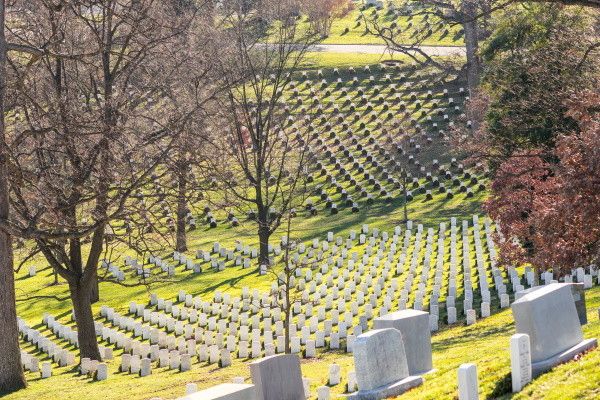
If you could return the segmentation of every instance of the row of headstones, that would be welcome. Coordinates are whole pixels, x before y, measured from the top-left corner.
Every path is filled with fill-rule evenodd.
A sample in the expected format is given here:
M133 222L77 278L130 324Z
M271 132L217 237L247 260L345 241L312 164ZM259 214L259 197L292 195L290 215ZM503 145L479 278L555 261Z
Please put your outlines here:
M188 297L184 294L180 294L181 301L184 296ZM191 298L187 301L191 302Z
M514 292L524 291L527 287L532 288L541 285L548 285L552 283L558 283L560 280L555 279L553 272L549 271L540 272L539 274L530 267L526 267L522 276L516 268L509 266L507 270L512 287ZM591 288L596 284L600 284L600 274L595 265L591 265L585 268L579 267L571 270L571 274L563 276L560 281L566 283L581 283L585 289Z
M145 376L152 375L152 363L156 362L159 368L165 367L183 372L188 371L192 364L192 357L197 355L199 362L209 361L211 363L219 362L221 368L231 365L231 354L226 348L220 348L215 345L209 347L204 345L197 347L197 340L201 340L201 332L189 325L185 327L185 337L178 337L170 336L165 332L140 323L131 318L121 316L110 308L103 306L101 312L112 324L127 332L131 332L134 337L129 337L124 333L104 326L100 322L96 322L96 333L105 340L124 350L121 359L120 371ZM179 334L184 334L183 329L174 333ZM150 343L141 343L146 339Z
M300 131L296 123L304 121L303 127L306 133L315 133L313 122L323 125L326 130L330 124L335 123L340 128L347 130L351 128L366 132L371 130L366 127L371 122L394 121L401 121L414 128L416 132L423 131L426 127L434 133L438 132L441 123L450 124L451 114L457 114L464 119L466 115L462 111L461 106L455 104L454 99L449 99L448 107L440 106L436 103L432 103L430 108L425 108L417 101L415 109L410 109L402 99L401 94L387 98L380 95L374 99L368 99L364 95L355 102L347 96L341 106L337 105L331 100L324 105L318 100L312 100L310 111L300 97L294 102L297 106L296 113L288 116L285 123L291 129L292 133ZM328 134L336 131L329 127ZM472 126L471 122L467 121L467 126Z
M328 201L327 204L333 214L337 213L338 209L338 205L333 203L332 201ZM467 196L473 196L473 191L465 185L463 185L458 189L467 193ZM359 209L358 204L350 199L347 199L346 203L350 203L348 205L353 207L353 211L357 212ZM369 192L360 191L361 196L366 196L369 202ZM447 197L451 197L455 194L451 193L447 193ZM316 211L313 207L309 207L312 212ZM432 193L426 193L426 198L428 195L432 197ZM384 196L388 191L383 189ZM377 185L377 182L373 182L374 185ZM381 189L381 183L379 183ZM444 192L446 190L444 186ZM413 196L411 192L411 197ZM324 199L327 200L329 199Z
M356 112L351 116L338 115L329 118L312 114L304 115L300 121L306 133L312 133L310 140L312 145L321 146L341 146L343 140L346 146L354 145L360 152L364 148L372 147L374 151L379 153L387 158L391 155L386 147L396 144L396 153L403 155L407 155L411 149L414 153L419 153L421 144L428 145L433 143L432 136L444 137L444 132L440 128L437 121L425 120L431 124L428 130L417 122L408 132L402 118L395 118L387 125L381 119L376 119L371 127L363 120L362 114ZM305 140L298 127L294 123L290 129L297 133L298 140ZM453 125L448 116L442 112L438 112L438 116L443 117L444 122L451 126ZM390 134L391 129L400 131L394 135ZM319 131L315 132L315 123L319 126ZM326 157L331 156L324 147ZM312 158L317 156L311 149ZM389 145L383 148L382 143ZM407 146L406 150L403 146Z
M408 190L406 193L407 200L412 201L420 194L424 194L424 201L433 200L434 192L443 193L447 199L451 199L455 197L456 193L464 193L466 198L474 197L475 193L474 188L465 186L462 182L458 184L460 185L456 191L447 187L443 184L436 185L437 190L426 189L425 187L420 187L415 190ZM332 185L341 195L341 204L336 203L327 193L321 192L321 198L325 205L324 209L335 215L345 206L349 208L354 213L359 212L361 208L360 203L356 200L341 186L334 181ZM390 190L384 188L374 195L358 184L355 189L356 194L362 198L366 198L366 204L371 206L374 202L376 197L381 198L388 203L393 201L396 190L398 196L404 196L404 191L401 186ZM318 211L313 201L305 203L312 216L316 215ZM479 184L475 190L480 191L485 189L484 184ZM380 184L375 181L374 186L377 190Z
M124 337L122 346L126 351L132 351L133 355L143 357L152 354L151 358L154 362L159 356L160 347L177 348L180 353L186 353L195 354L197 341L205 342L197 350L200 362L205 361L210 357L210 363L220 361L222 366L230 365L230 357L229 353L238 348L238 356L246 359L249 355L248 345L249 331L248 326L242 326L239 332L240 340L236 345L237 327L225 339L224 334L226 330L225 325L219 324L219 331L215 338L211 331L205 331L204 336L199 328L189 324L184 325L182 321L176 322L173 329L172 318L168 319L165 314L159 314L162 316L163 326L167 326L167 331L174 331L175 335L186 335L177 339L173 336L169 336L155 328L143 325L130 318L118 316L111 308L103 308L103 313L119 327L128 331L132 331L134 336L149 340L152 345L144 344ZM274 346L272 335L266 326L263 334L266 354L284 351L283 325L280 320L276 323L277 347ZM260 357L262 350L260 329L252 329L252 358ZM110 342L115 341L110 335L124 335L104 327L102 336ZM292 350L299 347L299 340L292 339ZM309 356L314 356L315 350L310 350L310 343L307 352ZM130 305L130 310L137 310L139 305L134 304ZM119 347L119 338L115 339ZM219 350L223 351L219 359ZM161 362L161 366L169 363ZM226 350L226 357L222 354ZM150 311L143 309L144 313ZM216 326L211 327L214 331ZM173 356L173 349L170 355Z
M385 87L395 87L399 84L402 86L408 86L411 91L411 95L417 95L414 91L422 92L427 90L426 97L429 99L436 97L431 89L438 76L430 74L425 76L417 75L408 75L403 71L392 72L384 70L382 71L372 71L367 64L360 73L363 76L359 76L359 72L354 67L350 67L343 78L338 67L333 70L334 82L354 82L366 75L370 75L368 79L372 84L376 81L381 81L385 82ZM329 83L321 69L314 78L309 77L307 71L301 72L302 80L290 80L287 87L294 91L298 89L303 85L310 90L311 95L316 94L312 88L319 84L324 85ZM450 95L450 90L446 87L441 93L441 97L448 98ZM466 95L465 87L459 87L457 91L458 95ZM377 80L374 76L377 75ZM394 81L398 83L391 83Z
M165 210L164 216L168 218L166 222L168 227L171 231L175 231L176 227L176 221L172 213L174 212L168 211L168 205L166 201L163 201L162 204L159 204L163 210ZM197 229L197 221L192 212L188 210L184 218L185 225L189 230L193 230ZM215 218L210 218L207 222L209 223Z
M152 268L148 268L143 265L141 265L137 259L130 256L126 256L124 260L125 267L131 271L136 276L142 276L145 278L149 278L152 274ZM168 273L168 266L163 267L165 268L161 268L162 271ZM155 267L159 267L161 266L154 263Z
M252 358L256 358L262 350L261 336L266 352L284 352L283 334L284 330L280 312L276 313L278 309L262 308L263 316L261 320L257 314L251 320L244 314L240 314L233 310L229 316L230 309L226 309L225 313L220 316L224 317L218 321L214 317L206 318L206 314L201 314L203 320L198 323L203 327L207 326L205 334L209 334L211 344L214 339L210 332L216 332L221 339L215 340L221 347L226 339L228 349L232 351L237 347L239 348L239 358L247 357L247 348L250 335L250 327L252 327ZM290 325L292 352L300 353L300 343L308 345L307 357L312 357L315 351L315 347L325 347L325 337L331 337L329 345L333 348L340 348L340 339L346 338L348 329L352 315L345 319L350 321L347 325L345 320L340 323L337 318L325 323L325 330L317 332L316 319L312 319L310 328L307 326L302 329L302 337L297 337L296 323ZM186 304L192 304L191 296L180 292L179 299L186 299ZM271 314L275 320L274 333L277 340L275 347L272 329L273 330ZM340 327L340 332L332 332L332 327L334 323ZM309 335L316 332L316 341L309 342ZM181 326L178 333L183 332L183 325L180 321ZM204 342L210 342L205 335ZM261 334L260 328L261 324L264 330ZM242 324L238 329L238 320ZM174 305L172 309L177 309ZM192 322L196 322L195 317ZM228 326L229 318L231 321Z
M148 277L152 274L152 268L148 268L141 264L137 259L127 256L124 260L124 265L133 271L134 275ZM159 256L149 256L147 263L158 268L169 276L174 276L176 272L176 266L170 264L164 261ZM178 252L173 252L173 258L179 265L183 265L186 270L191 270L197 273L202 272L202 266L196 263L185 255ZM124 281L126 277L125 272L113 263L103 260L102 267L108 270L114 278L120 281ZM204 253L200 250L195 257L206 261L210 261L213 268L221 270L224 269L224 262L212 258L209 253ZM242 265L246 268L250 266L250 259L239 256L235 259L236 265ZM257 251L253 249L248 250L248 245L244 250L244 254L248 253L249 258L257 258ZM226 256L227 260L233 259L232 251L221 250L221 256ZM241 250L236 247L236 252Z
M67 366L75 364L75 356L70 352L59 345L44 335L39 331L28 326L26 322L19 318L18 321L18 328L23 340L34 346L41 352L45 354L60 366Z
M304 122L304 126L314 131L313 122L334 121L354 126L358 121L363 122L373 115L380 117L390 112L397 113L392 118L407 119L414 125L420 121L424 121L430 124L441 122L448 122L451 114L461 113L462 108L453 97L447 98L444 103L430 97L421 100L414 94L408 94L398 93L393 85L387 95L382 94L377 86L370 95L366 95L362 89L358 89L356 97L351 97L346 89L342 89L338 100L325 100L315 96L308 98L309 102L304 101L305 97L296 94L290 98L295 100L295 108L291 109L289 105L284 109L287 115L286 122L288 126L293 125L297 122ZM332 125L327 126L329 133L334 132ZM325 95L331 93L326 90ZM366 128L361 126L361 130Z
M177 349L182 353L195 352L195 340L190 341L189 339L200 337L201 333L191 325L184 324L181 320L175 323L173 319L169 319L166 315L153 321L159 323L159 328L144 324L130 317L122 316L106 306L102 306L101 315L113 326L118 328L124 332L105 326L100 322L96 321L95 326L96 334L103 339L121 349L126 353L130 353L134 355L147 356L152 353L158 354L161 347L171 351ZM176 336L167 335L170 332L174 332ZM165 327L166 331L159 329ZM149 343L141 343L144 341L149 341Z
M408 75L404 72L399 70L398 68L394 68L399 75L394 77L388 70L389 67L382 64L379 67L380 71L373 71L369 65L365 66L362 70L362 74L369 74L369 81L374 82L376 77L372 74L384 75L386 83L385 87L389 87L388 83L395 79L405 86L410 86L412 90L424 90L435 81L439 84L438 77L430 74L422 76L417 74ZM298 81L290 80L288 87L293 90L297 89L303 82L307 88L311 88L315 83L309 76L307 71L301 71L301 80ZM357 69L353 67L348 67L347 74L350 81L354 81L359 78ZM324 70L318 70L315 81L321 80L321 84L325 78ZM332 71L338 82L341 77L341 72L339 68L334 68ZM441 96L447 98L450 94L449 88L444 88L441 93ZM434 95L432 90L427 90L426 98L433 98ZM465 95L466 91L464 87L459 87L458 92L461 95Z
M332 94L331 90L335 90L342 89L342 96L347 96L349 93L347 89L349 88L359 96L365 95L370 92L370 98L382 94L387 90L388 95L393 94L404 95L411 101L426 100L431 102L445 100L454 98L448 89L435 93L430 88L430 82L426 81L407 81L405 76L393 77L388 73L384 77L371 75L366 79L362 79L358 76L354 75L345 80L340 77L336 78L332 81L328 81L324 77L319 81L305 80L301 88L301 83L292 81L287 88L290 91L292 98L301 96L305 98L324 99ZM466 93L465 89L461 87L454 93L458 96L465 97ZM384 85L379 85L380 81ZM358 88L352 89L353 86Z
M366 197L367 201L373 197L352 175L346 172L342 174L343 181L349 183L348 189L338 183L333 173L322 167L320 175L325 176L325 180L333 191L340 194L340 198L347 203L353 199L349 191L353 188L354 193L359 195L359 197ZM368 172L365 173L365 180L371 185L375 191L379 191L379 195L384 196L390 196L396 189L403 195L404 189L398 178L394 178L383 169L381 176L387 183L392 185L392 189L386 188L384 184ZM408 191L408 195L411 199L420 192L425 192L426 195L432 196L432 189L426 189L427 183L441 193L451 193L451 189L448 188L435 177L431 178L425 177L425 182L421 183L417 177L412 177L410 180L410 188ZM451 178L453 186L459 185L458 192L473 193L473 189L467 185L477 184L479 180L475 177L469 179L466 184L458 178ZM316 194L321 196L321 200L332 200L321 186L317 188ZM485 187L481 184L476 188L480 190Z
M305 117L309 115L316 117L324 114L337 115L338 118L351 119L351 114L361 110L368 112L380 111L380 113L396 110L405 112L405 118L421 118L429 116L428 122L432 122L433 116L447 115L453 112L460 112L461 108L453 97L445 98L445 104L440 102L441 98L433 98L429 92L425 98L420 98L414 93L405 93L398 92L394 85L390 85L387 95L382 94L379 86L375 86L371 93L367 94L363 89L358 89L354 98L350 96L348 90L342 88L338 102L334 100L324 101L331 93L328 89L320 99L315 92L302 97L296 89L290 99L294 101L295 109L288 108L287 124L294 123L298 114ZM306 97L310 102L310 114L305 103ZM358 79L352 83L358 86ZM338 87L343 85L338 79ZM345 109L349 112L342 113ZM410 104L414 107L409 108Z
M197 250L196 254L196 258L201 260L210 264L213 269L222 270L226 267L226 262L233 261L235 266L241 266L248 269L251 265L251 260L258 258L258 250L249 246L244 246L239 240L235 245L234 250L229 250L222 246L217 241L213 245L212 252L200 250ZM269 246L268 252L271 253L280 254L282 249ZM224 259L220 261L217 257Z
M122 283L125 279L125 272L121 270L118 266L113 263L108 261L109 260L102 260L101 265L101 267L111 274L112 278Z
M307 269L307 273L310 273L309 280L309 282L312 277L312 272L311 274L309 269L308 271ZM354 260L351 261L352 265L350 265L350 268L353 268L353 263L356 259L355 257ZM416 261L416 259L413 259L413 264L412 262L413 267L413 269ZM364 236L361 237L361 242L365 243L364 242ZM454 296L455 293L454 292L450 292L450 294ZM418 241L417 239L416 244L418 247L419 240ZM341 263L338 263L338 266L341 266ZM346 281L341 281L341 280L339 281L343 283ZM419 252L415 252L416 255ZM341 259L338 259L338 261L341 261ZM329 261L329 264L331 264L331 261ZM438 264L438 268L439 266L441 264ZM439 278L441 281L441 276ZM407 246L407 244L404 245ZM430 233L431 235L431 230Z
M357 171L365 176L365 180L379 175L384 180L389 180L391 173L385 167L386 163L392 170L402 169L403 165L384 148L373 140L373 148L375 152L379 152L384 158L386 162L381 162L367 149L355 139L351 138L352 142L356 142L355 147L360 152L367 166L359 161L344 144L338 143L338 152L342 153L344 158L352 165L351 169ZM431 172L427 173L425 167L420 165L419 161L415 159L415 155L407 153L402 146L398 145L396 147L400 157L407 157L407 161L412 165L420 169L421 175L428 181L433 182L437 179L438 181L457 179L449 169L441 168L435 159L432 164L432 168L440 173L442 178L432 176ZM349 174L341 162L327 144L323 144L320 151L328 157L327 163L332 166L333 172L329 172L324 166L322 161L317 161L315 164L319 174L333 177L336 173L344 178ZM464 174L464 179L471 180L476 177L462 168L458 167L458 172ZM418 183L418 178L412 176L408 177L410 184ZM412 149L414 153L420 152L420 145L416 143ZM312 151L313 158L317 159L316 153ZM334 139L334 143L339 141ZM430 144L430 139L426 142ZM366 170L371 168L371 172Z
M21 350L21 364L24 369L33 372L40 372L40 362L39 358L32 355L25 351ZM51 365L48 361L47 364L50 364L50 372L51 370ZM48 376L42 376L43 379ZM44 375L49 375L47 374L41 374Z
M28 327L24 320L18 319L19 329L22 336L23 340L32 344L40 351L44 353L60 366L67 366L76 365L75 356L67 350L63 349L36 330ZM52 365L50 361L45 361L40 364L40 359L24 351L21 351L21 358L22 366L27 370L31 372L39 372L42 379L48 378L52 376ZM52 317L47 326L59 337L70 341L69 332L74 332L76 337L76 333L69 328L58 323ZM97 380L103 380L107 379L108 373L107 365L104 363L95 362L93 370L93 377Z
M408 136L400 141L395 137L391 137L380 121L376 124L375 129L381 129L380 135L373 133L365 127L361 137L345 123L341 122L341 132L330 131L328 135L318 137L311 144L310 155L318 162L317 169L322 168L323 161L319 159L324 155L329 159L330 164L335 164L337 160L333 159L334 152L330 147L337 146L337 152L341 152L353 165L353 169L358 169L362 166L356 161L361 157L351 154L352 145L365 161L378 169L385 164L375 158L374 153L378 153L384 157L390 168L395 169L403 166L381 142L387 142L389 146L395 144L397 155L404 158L416 167L421 167L424 174L425 170L415 158L416 154L420 153L421 145L415 141L413 137ZM423 145L432 145L433 139L425 132L420 133L425 138ZM439 170L439 164L432 162L432 169ZM415 129L420 132L421 128L417 125ZM459 168L459 172L465 172L463 168ZM326 142L329 135L330 143ZM450 171L442 171L446 174ZM408 142L403 145L402 141Z
M356 233L351 231L350 236L350 240L347 240L347 246L351 246L354 244L350 241L356 239ZM491 238L489 227L489 219L486 223L486 232L488 244L490 242ZM363 233L360 238L360 244L364 244L366 237ZM341 246L342 244L342 238L338 237L336 241L336 245ZM303 244L297 247L299 248L299 253L303 253L305 248ZM381 236L385 242L388 238L388 234L384 232ZM379 232L376 228L373 233L376 238ZM454 226L457 220L453 219L451 221L452 226ZM293 258L295 263L298 261L296 253ZM373 246L374 244L373 239L370 239L370 245ZM401 232L396 228L395 236ZM330 234L331 236L330 240L334 239L331 232ZM422 231L422 227L419 227L418 231ZM344 251L342 248L342 255L344 255ZM368 227L363 227L363 229L368 229ZM342 265L338 263L338 267ZM442 223L441 227L445 226ZM318 238L316 242L318 245ZM315 242L313 239L313 246ZM355 262L357 260L353 257ZM408 225L411 225L410 221ZM465 230L469 227L465 227ZM320 252L319 255L323 255ZM324 242L324 247L326 244ZM452 241L455 243L455 240ZM431 234L431 230L429 233ZM405 246L407 245L405 242Z
M97 360L93 360L84 357L81 360L79 368L79 373L82 375L86 375L92 377L94 380L99 381L108 380L108 367L106 363Z
M398 178L394 178L384 170L380 174L386 182L393 186L390 188L368 172L364 174L366 184L362 184L349 173L341 171L343 182L347 183L348 187L339 184L333 173L322 167L321 172L321 176L325 176L325 180L328 184L327 186L335 193L340 193L340 199L348 205L356 206L356 203L350 193L352 190L357 197L366 198L367 204L373 201L373 194L363 187L363 185L371 185L377 196L388 197L392 196L396 190L402 196L404 190L400 181ZM329 194L323 190L323 186L317 187L316 194L320 196L321 200L328 202L333 201ZM415 192L424 191L425 187L421 187L418 178L414 178L412 184L413 188L420 189ZM412 190L408 190L410 199L415 195ZM464 187L464 191L468 192L470 188ZM431 195L431 191L429 191L427 194ZM327 207L333 207L334 204ZM359 166L359 169L363 168Z
M133 274L135 276L140 276L148 279L152 274L152 268L159 268L161 272L165 273L169 276L175 276L175 267L165 262L159 257L155 257L151 256L151 261L148 263L154 267L148 267L141 265L137 259L133 259L128 256L125 260L125 268L129 269ZM113 278L120 282L126 281L126 272L113 262L106 260L102 260L101 267L111 274Z
M52 376L52 366L51 362L47 361L41 363L38 357L33 356L25 351L21 350L21 364L24 369L33 373L39 373L41 378L44 379L48 378Z
M452 294L451 292L450 294Z
M382 118L392 120L393 128L399 128L403 121L407 120L413 128L417 128L415 132L423 132L423 127L418 124L425 122L434 130L438 128L438 123L450 124L450 114L461 113L462 108L454 98L447 98L447 106L442 105L436 100L426 99L432 103L427 105L426 109L416 95L411 94L407 104L400 93L387 98L382 95L374 95L370 98L363 94L355 103L347 94L347 90L343 89L342 94L345 98L341 105L333 101L326 102L324 107L319 98L313 99L309 113L301 97L296 98L296 108L292 111L287 105L288 115L285 125L293 131L299 131L298 123L309 132L314 132L314 123L322 125L326 135L330 135L338 131L348 131L352 126L354 132L361 133L361 130L368 134L371 129L366 127L369 119L377 122L373 125L377 129L383 128ZM409 108L414 102L414 108Z
M321 163L320 170L316 172L324 177L325 182L336 192L341 194L341 198L347 202L352 199L348 192L353 187L355 193L362 197L373 196L363 188L363 184L359 183L359 179L355 177L344 168L337 158L332 157L327 163L332 166L334 172L332 172ZM383 196L389 195L396 189L403 191L400 181L383 168L377 168L373 171L369 172L351 155L347 157L358 169L358 171L365 171L364 176L365 182L372 186L373 190L377 191ZM468 185L474 185L479 184L478 189L482 189L483 187L478 178L474 176L469 177L466 183L459 178L451 175L453 174L446 174L442 178L451 180L453 184L459 186L458 191L472 195L473 189ZM441 183L440 178L425 175L425 180L429 182L431 186L442 192L448 192L451 190ZM413 196L412 189L426 190L426 187L422 185L418 178L413 177L411 183L411 197ZM347 183L351 186L346 188L337 182L335 175L337 172L342 177L342 181ZM367 154L366 159L372 159L371 164L375 164L380 165L372 155ZM317 195L320 195L322 200L328 200L327 194L321 190ZM413 155L408 155L409 161L417 165ZM393 186L387 188L384 181ZM425 194L433 195L431 190ZM376 178L378 175L383 181ZM425 172L424 166L420 168ZM313 174L312 178L313 182L315 178Z
M575 291L584 297L583 291L569 284L555 284L523 293L519 300L512 305L518 334L511 337L511 374L513 391L518 392L534 377L553 367L597 346L596 339L583 340L579 316L575 304L579 301L572 296ZM399 312L380 318L374 329L359 336L356 341L354 355L358 393L350 398L386 398L399 395L409 389L422 384L423 378L419 375L432 369L430 337L425 336L426 315ZM253 385L223 385L190 395L184 399L234 399L242 393L246 399L274 400L284 398L303 398L306 394L300 372L298 359L292 356L279 356L265 358L251 364ZM458 400L470 400L479 399L477 372L475 364L462 364L458 370ZM332 366L330 370L330 384L338 381L339 369ZM318 399L329 399L329 390L318 388ZM533 318L533 314L543 317Z
M357 90L358 98L350 97L346 89L341 89L341 95L337 101L332 100L321 102L318 97L313 97L311 104L306 105L303 97L297 96L293 109L288 105L283 107L287 115L285 123L286 129L290 129L294 132L299 130L298 124L312 133L315 129L314 124L320 125L327 135L337 131L346 131L352 127L356 133L369 132L372 128L380 129L384 126L383 119L393 120L385 125L398 128L409 123L414 129L419 124L427 123L430 128L437 128L439 123L449 124L451 115L463 113L463 103L452 97L445 98L442 104L439 99L428 98L422 99L413 93L406 96L400 93L392 86L389 94L383 95L378 90L369 96L365 95L362 89ZM415 133L424 132L422 125ZM369 126L369 119L375 122Z
M398 110L384 100L379 99L382 105L380 110L375 108L373 104L365 102L358 105L350 101L345 101L342 106L349 109L347 113L341 113L338 107L331 103L332 112L327 114L320 104L316 106L314 114L307 114L308 111L305 106L299 105L298 121L293 115L288 116L286 124L291 133L297 135L302 132L306 135L316 133L312 122L315 122L323 127L329 135L336 132L330 125L335 124L339 130L347 130L352 129L359 132L370 133L369 123L373 123L376 129L381 129L377 125L383 125L383 121L388 121L387 125L409 127L416 133L429 133L430 137L426 142L430 145L433 141L432 136L444 137L444 133L440 129L441 122L451 128L455 124L451 119L451 113L457 114L464 119L465 115L461 113L461 107L456 105L452 108L439 108L427 110L423 109L413 112L409 111L399 97L394 97L393 102L398 105ZM304 122L303 126L297 127L297 121ZM307 120L307 116L313 116L313 121ZM466 126L471 127L472 123L467 121ZM302 102L298 99L297 104Z
M354 355L356 371L351 371L348 375L347 393L360 389L355 395L358 400L367 393L376 394L388 397L399 394L422 383L422 378L414 374L426 372L432 368L430 336L427 329L427 313L406 311L394 314L389 318L383 318L379 320L383 327L360 335L356 338ZM310 397L309 382L301 376L299 358L294 355L279 355L261 359L250 364L253 385L244 385L241 379L234 384L221 385L199 392L189 394L184 400L201 399L205 400L218 399L279 400L285 398L306 398ZM322 386L317 389L317 399L322 400L330 400L330 387L341 383L341 369L336 363L329 367L328 386ZM386 329L385 326L394 326Z

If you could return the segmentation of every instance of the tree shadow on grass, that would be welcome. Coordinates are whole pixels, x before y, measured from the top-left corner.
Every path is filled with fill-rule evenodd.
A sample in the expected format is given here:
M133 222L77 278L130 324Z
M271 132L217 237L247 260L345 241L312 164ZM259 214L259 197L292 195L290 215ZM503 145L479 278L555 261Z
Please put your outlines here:
M487 399L510 398L512 397L512 381L511 374L509 373L498 379L496 384L492 392L486 397Z
M480 340L488 339L492 336L508 335L514 332L514 325L510 324L497 327L493 327L486 329L479 329L476 324L473 329L462 332L460 336L456 336L446 339L441 342L432 343L432 348L436 351L443 351L461 344L469 343L476 343Z
M247 273L221 281L220 281L201 290L191 293L194 297L208 293L212 293L216 290L226 285L229 288L240 288L237 286L239 282L245 278L257 273L255 268L249 268ZM181 281L186 281L191 280L196 276L194 275L190 275L186 277Z

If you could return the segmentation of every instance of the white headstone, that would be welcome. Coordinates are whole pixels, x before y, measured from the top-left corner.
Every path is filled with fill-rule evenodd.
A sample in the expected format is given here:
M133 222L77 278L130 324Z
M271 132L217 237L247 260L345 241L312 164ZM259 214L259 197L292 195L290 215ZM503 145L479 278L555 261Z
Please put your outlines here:
M526 334L516 334L511 337L510 344L512 389L513 393L521 391L524 386L531 381L532 375L531 354L529 336Z
M479 393L477 371L475 364L462 364L458 370L458 388L459 394L458 396L459 400L479 400Z

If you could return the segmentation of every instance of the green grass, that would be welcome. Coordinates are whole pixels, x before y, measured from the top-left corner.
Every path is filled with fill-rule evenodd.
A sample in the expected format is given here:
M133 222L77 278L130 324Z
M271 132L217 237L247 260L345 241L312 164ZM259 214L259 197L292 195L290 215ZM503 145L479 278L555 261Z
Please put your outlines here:
M396 62L410 65L414 62L407 55L397 54L390 55L389 53L381 54L350 53L338 52L319 52L313 51L307 53L302 68L304 70L327 69L340 68L340 69L352 67L359 68L369 65L371 66L387 62ZM431 57L435 60L441 60L445 57Z
M331 69L335 68L362 67L377 64L386 61L406 61L407 57L398 56L390 57L389 55L349 53L325 52L310 52L306 54L305 66L304 64L302 69L310 70L320 68Z
M323 40L322 44L358 44L363 45L386 44L382 39L366 31L362 14L369 19L375 18L375 9L371 7L363 11L363 12L357 7L344 17L333 21L329 36ZM415 29L420 29L423 24L423 17L419 16L412 17L408 16L401 16L396 18L385 9L376 12L377 17L380 25L387 26L395 22L401 33L397 34L397 43L410 44L415 42ZM459 29L460 28L448 26L443 28L433 28L432 33L421 41L421 45L436 46L460 46L464 45L463 39ZM448 32L444 31L448 28Z
M168 281L156 282L149 288L143 285L125 288L112 283L101 283L102 304L125 309L128 305L128 301L146 301L151 290L168 298L176 293L174 287L205 298L211 297L213 291L217 289L239 295L243 286L265 290L271 283L257 274L253 269L244 270L238 267L218 272L208 270L194 277L190 272L182 279L176 277L176 282ZM363 224L389 231L403 219L403 208L399 200L389 205L377 203L370 207L364 208L357 214L341 213L334 217L324 213L308 218L298 218L295 223L292 236L306 242L315 237L324 237L328 231L333 231L337 235L347 236L352 229L357 230ZM58 286L52 285L54 278L49 267L39 271L36 277L27 277L27 269L25 266L17 275L16 281L18 302L17 307L19 316L31 323L38 323L43 313L64 314L70 309L70 300L66 294L68 289L63 279ZM448 222L452 216L469 216L480 212L480 202L486 197L486 192L476 192L474 198L466 202L463 196L456 195L453 199L445 199L442 194L435 194L434 199L426 202L409 202L409 217L416 223L421 223L428 227L438 226L441 222ZM197 249L209 250L217 239L221 244L230 247L238 240L254 246L258 243L254 224L246 222L237 228L230 228L222 225L214 229L200 228L189 234L188 255L192 257ZM36 258L27 264L41 266L46 265L44 259ZM273 243L277 242L284 233L281 229L273 235ZM170 254L166 248L164 255ZM58 296L61 300L50 297ZM126 251L124 254L134 255Z
M399 397L403 399L451 399L457 397L457 368L461 363L472 362L477 365L480 388L480 398L523 399L596 399L600 393L597 384L600 374L597 367L600 362L600 351L595 350L583 356L580 361L566 363L541 376L525 387L523 391L515 395L510 394L510 369L509 340L515 329L510 310L506 309L471 326L458 325L443 329L432 336L434 373L425 375L425 384ZM117 361L110 362L110 380L103 382L94 382L78 376L67 368L55 369L59 374L47 380L40 380L37 374L27 373L30 388L4 397L8 400L78 399L83 396L89 399L100 399L127 398L131 400L146 399L157 396L166 399L173 399L184 394L186 382L196 382L202 388L229 381L236 376L249 377L249 368L245 363L235 359L233 366L223 369L195 363L191 371L184 373L154 370L152 377L140 378L116 373ZM353 364L351 355L336 352L320 353L315 360L302 360L302 374L311 380L312 394L316 396L316 388L325 384L329 365L334 362L342 367L342 383L331 388L335 395L343 393L347 375ZM600 286L586 292L588 311L590 322L584 328L584 337L598 337L600 333L600 323L595 313L600 303Z
M173 296L173 284L195 295L210 296L213 290L218 289L239 293L244 285L261 289L268 287L269 283L248 270L229 268L221 272L207 271L198 276L175 281L161 281L153 283L151 287L141 286L124 288L113 284L102 283L102 302L115 307L126 306L125 299L145 300L150 290L166 296ZM364 223L389 231L403 219L403 202L397 191L393 191L394 201L388 205L376 197L373 205L361 204L360 213L351 213L347 207L342 207L339 215L333 216L315 199L319 212L318 216L308 217L303 213L293 221L293 236L305 242L315 237L323 237L329 230L346 237L350 230L359 228ZM48 268L33 278L25 278L27 266L31 264L41 267L47 264L41 256L27 263L18 275L17 286L18 312L21 317L31 322L38 322L43 312L64 313L70 308L66 285L52 286L53 278ZM456 193L451 200L435 190L433 200L425 201L422 193L408 204L409 218L428 227L438 226L440 222L448 222L451 217L468 218L472 215L481 213L480 205L487 195L485 191L474 191L474 197L469 199L462 193ZM241 226L233 229L221 218L217 228L211 229L202 223L196 230L189 233L188 256L192 257L197 249L209 249L215 241L231 247L237 239L248 245L257 246L256 226L240 215ZM365 65L371 65L375 76L382 76L371 55L356 55L347 58L357 70L356 74L361 80L361 88L370 94L374 86L366 81L370 74L360 70ZM425 165L429 165L433 159L439 159L441 164L447 164L451 155L447 145L436 140L434 144L424 147L418 158ZM342 63L343 58L326 52L323 56L328 65L340 65L340 76L347 80L349 76ZM329 87L333 94L337 90L333 82L332 69L328 69L321 63L324 75L330 82ZM429 104L417 85L411 85L411 90L416 90L425 106ZM165 243L161 256L169 258L172 244ZM284 233L282 228L272 236L272 243L276 243ZM128 248L118 248L122 256L128 255L135 256ZM349 95L355 98L357 87L346 86L350 91ZM333 200L340 204L340 195L330 191ZM407 82L422 78L412 74L407 74ZM352 166L344 160L344 167L351 172ZM301 97L308 94L308 89L301 89ZM330 96L337 105L341 100L335 96ZM316 182L323 184L322 178L316 178ZM24 254L17 252L17 260ZM392 69L385 73L397 74ZM53 296L58 296L61 300L56 300ZM454 92L453 86L447 86ZM328 170L332 167L326 163ZM373 123L366 126L372 128Z

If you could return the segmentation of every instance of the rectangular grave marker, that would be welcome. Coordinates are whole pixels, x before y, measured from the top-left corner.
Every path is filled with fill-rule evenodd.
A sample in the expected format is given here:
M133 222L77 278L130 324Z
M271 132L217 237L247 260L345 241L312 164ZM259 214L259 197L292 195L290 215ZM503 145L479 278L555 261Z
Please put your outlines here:
M513 393L519 392L527 383L531 382L532 376L531 353L529 336L526 334L516 334L511 337L510 343L511 359L511 367L512 389Z

